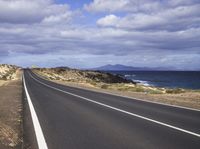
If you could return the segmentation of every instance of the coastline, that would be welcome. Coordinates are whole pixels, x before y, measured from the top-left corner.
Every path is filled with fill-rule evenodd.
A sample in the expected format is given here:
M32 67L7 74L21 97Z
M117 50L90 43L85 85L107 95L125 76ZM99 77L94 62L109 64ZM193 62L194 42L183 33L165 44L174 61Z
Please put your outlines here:
M199 90L200 88L200 83L199 85L200 79L200 71L107 71L113 74L118 74L127 79L133 80L139 84L147 86L151 86L161 88L166 88L173 89L178 88L195 90Z
M172 105L178 106L182 106L187 108L191 108L195 109L200 110L200 91L198 90L177 89L173 89L161 88L149 86L137 85L126 83L115 83L89 82L69 81L59 80L55 80L50 77L44 73L36 71L34 71L34 72L47 79L56 83L73 87L76 87L84 89L88 89L94 91L109 93L122 96L126 96L131 98L135 98L148 101L155 102Z

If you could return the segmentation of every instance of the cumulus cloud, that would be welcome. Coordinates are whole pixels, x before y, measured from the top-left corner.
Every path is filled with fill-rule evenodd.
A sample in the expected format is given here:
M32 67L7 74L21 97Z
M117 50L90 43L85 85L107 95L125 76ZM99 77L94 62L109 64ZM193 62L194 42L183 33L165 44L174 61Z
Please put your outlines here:
M170 31L182 30L190 28L199 28L200 26L200 14L199 10L200 8L200 4L196 4L196 5L185 6L181 6L174 8L166 9L153 14L145 13L139 13L141 12L135 13L130 13L128 14L124 17L120 18L116 16L112 15L108 15L104 17L99 19L97 22L98 25L106 26L110 26L122 28L132 29L136 29L157 30L172 30Z
M68 17L70 17L69 12L70 14L69 6L66 4L58 5L60 4L54 4L53 1L49 0L0 0L0 22L9 23L31 23L40 22L44 19L46 21L57 21L61 19L65 19Z
M113 64L119 63L128 65L139 66L153 66L171 67L174 65L179 68L186 68L198 69L200 65L200 53L199 49L200 45L200 21L199 2L194 0L189 1L183 0L171 0L167 1L147 0L96 0L84 6L84 10L80 11L81 15L77 15L75 11L70 10L69 4L57 4L53 1L49 0L0 0L0 62L8 63L12 62L19 65L28 66L34 64L42 66L57 66L62 65L85 67L93 67L103 65L108 63ZM84 22L91 21L83 24L79 18L86 19ZM92 24L91 17L96 23ZM89 11L85 16L85 10ZM98 18L103 15L105 17Z
M86 10L91 11L116 11L128 6L128 4L131 2L128 0L94 0L93 2L89 4L85 4L84 7Z
M118 17L114 15L110 14L112 15L108 15L103 18L100 18L97 22L98 25L103 26L115 26L119 23L117 22L120 21L120 17Z
M160 10L164 8L163 6L164 6L159 0L95 0L89 4L87 4L84 6L85 10L92 12L138 12L136 11L150 12ZM165 2L165 6L170 4Z
M85 4L84 6L85 10L95 12L140 12L146 12L150 13L159 11L165 9L170 8L174 8L178 6L185 6L197 4L199 3L199 0L189 0L191 1L185 0L168 0L164 1L156 0L95 0L88 4Z

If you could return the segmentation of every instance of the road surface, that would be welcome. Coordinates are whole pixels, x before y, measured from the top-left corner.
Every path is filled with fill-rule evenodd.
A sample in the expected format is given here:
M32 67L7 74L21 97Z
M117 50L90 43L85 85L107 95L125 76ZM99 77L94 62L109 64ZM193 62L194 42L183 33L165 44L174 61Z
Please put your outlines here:
M41 130L41 131L35 126L35 133L42 138L38 138L40 149L45 147L40 147L43 145L50 149L200 149L200 111L185 109L136 100L118 96L76 88L61 85L45 80L31 72L30 70L24 70L24 83L36 114Z

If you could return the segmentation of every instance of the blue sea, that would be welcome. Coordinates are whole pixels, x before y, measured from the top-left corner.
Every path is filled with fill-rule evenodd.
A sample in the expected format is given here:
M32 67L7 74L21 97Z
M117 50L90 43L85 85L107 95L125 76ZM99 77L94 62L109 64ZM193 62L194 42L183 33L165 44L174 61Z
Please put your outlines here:
M108 71L113 74L118 74L124 77L125 78L129 79L147 86L165 87L168 88L175 88L194 89L200 89L200 71Z

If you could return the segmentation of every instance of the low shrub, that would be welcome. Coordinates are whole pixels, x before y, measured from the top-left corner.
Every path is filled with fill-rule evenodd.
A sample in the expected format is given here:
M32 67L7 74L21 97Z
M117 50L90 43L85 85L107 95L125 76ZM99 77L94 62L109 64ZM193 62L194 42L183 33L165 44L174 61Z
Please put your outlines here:
M174 88L176 89L168 89L167 88L166 93L175 94L184 93L185 91L184 90L179 88Z
M105 84L104 84L100 86L102 87L100 88L104 89L108 89L109 85Z
M162 91L156 90L152 90L147 93L154 94L162 94Z

